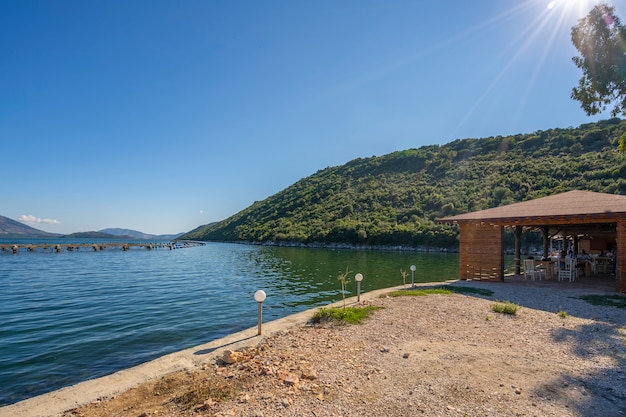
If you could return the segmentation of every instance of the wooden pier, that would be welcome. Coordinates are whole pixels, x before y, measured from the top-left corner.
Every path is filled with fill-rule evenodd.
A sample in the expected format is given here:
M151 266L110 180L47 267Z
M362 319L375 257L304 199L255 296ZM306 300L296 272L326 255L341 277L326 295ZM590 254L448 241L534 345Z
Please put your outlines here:
M166 249L170 250L187 248L206 245L206 242L190 241L174 241L161 243L157 242L117 242L95 243L38 243L0 244L0 251L16 254L21 251L34 252L70 252L87 249L95 252L110 249L119 249L126 251L133 249L145 249L149 250L158 249Z

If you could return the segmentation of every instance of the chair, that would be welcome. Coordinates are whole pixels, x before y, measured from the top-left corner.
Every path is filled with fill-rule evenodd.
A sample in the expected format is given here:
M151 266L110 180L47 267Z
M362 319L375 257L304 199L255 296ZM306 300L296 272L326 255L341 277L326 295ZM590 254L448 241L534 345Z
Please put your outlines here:
M558 279L559 281L567 279L571 282L575 280L576 276L578 273L576 266L576 259L572 258L573 259L565 259L565 269L559 269L558 274Z
M530 259L524 259L523 261L524 273L524 277L526 280L529 276L533 280L537 279L541 280L543 274L545 279L545 270L535 268L535 264L534 260Z
M589 259L588 263L589 261L590 270L591 274L595 276L597 273L597 267L598 265L596 260L593 256Z

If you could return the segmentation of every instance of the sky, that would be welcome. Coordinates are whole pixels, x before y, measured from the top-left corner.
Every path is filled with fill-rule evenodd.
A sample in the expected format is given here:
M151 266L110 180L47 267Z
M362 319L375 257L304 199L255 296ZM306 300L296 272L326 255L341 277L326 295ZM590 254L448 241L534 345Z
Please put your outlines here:
M213 221L220 221L326 167L342 165L352 160L461 139L530 133L545 129L573 127L611 117L608 113L589 117L569 95L583 74L570 59L578 54L571 42L570 29L593 8L595 0L323 0L317 1L167 0L7 0L0 3L0 214L45 231L64 234L110 228L127 228L153 234L182 233ZM626 21L626 0L609 2Z

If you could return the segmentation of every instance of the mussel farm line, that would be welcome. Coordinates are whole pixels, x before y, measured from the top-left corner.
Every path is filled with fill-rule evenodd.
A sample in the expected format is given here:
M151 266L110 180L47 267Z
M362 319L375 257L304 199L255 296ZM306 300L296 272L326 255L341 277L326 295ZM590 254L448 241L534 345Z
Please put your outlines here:
M144 248L148 250L157 249L167 249L172 250L206 245L206 242L190 241L174 241L164 243L146 242L140 243L118 242L96 243L65 243L53 244L49 243L29 244L0 244L0 250L3 252L9 252L16 254L23 250L30 252L42 251L46 252L77 251L81 249L87 248L95 252L111 248L126 251L136 248Z

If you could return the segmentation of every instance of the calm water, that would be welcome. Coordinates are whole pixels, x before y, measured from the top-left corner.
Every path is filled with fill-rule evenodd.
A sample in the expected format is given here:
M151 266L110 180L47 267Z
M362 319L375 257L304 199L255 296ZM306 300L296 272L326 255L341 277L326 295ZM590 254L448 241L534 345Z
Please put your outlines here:
M354 272L364 274L362 292L403 284L400 269L408 270L411 264L416 264L415 282L437 281L458 278L458 255L449 254L286 248L210 243L204 246L176 250L112 249L96 252L87 249L71 252L0 252L0 406L130 367L169 353L201 344L256 325L257 306L252 295L261 288L268 294L264 306L264 321L269 321L310 308L341 300L340 284L336 277L348 267L351 272L348 290L355 294Z

